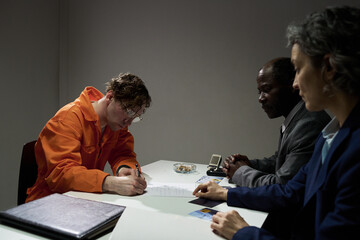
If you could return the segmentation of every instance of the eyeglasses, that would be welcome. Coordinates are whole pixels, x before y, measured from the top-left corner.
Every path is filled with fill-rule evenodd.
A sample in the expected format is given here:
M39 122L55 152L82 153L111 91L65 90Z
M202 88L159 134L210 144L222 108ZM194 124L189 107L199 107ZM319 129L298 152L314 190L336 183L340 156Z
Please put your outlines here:
M144 119L140 116L145 112L140 113L132 111L134 110L128 109L123 108L124 111L128 117L128 120L131 120L132 123L136 123L141 121L142 120Z

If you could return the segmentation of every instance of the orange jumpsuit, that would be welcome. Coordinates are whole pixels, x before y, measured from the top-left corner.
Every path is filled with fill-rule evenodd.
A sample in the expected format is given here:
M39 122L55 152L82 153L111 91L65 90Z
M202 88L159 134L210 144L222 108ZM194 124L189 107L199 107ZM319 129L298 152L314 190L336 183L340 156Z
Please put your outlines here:
M134 139L127 128L113 132L109 127L105 128L102 136L99 117L94 110L91 102L96 101L102 98L103 94L93 87L87 87L75 101L66 105L58 111L52 119L50 119L41 132L35 146L35 152L38 169L38 175L34 186L27 190L28 195L26 202L34 200L51 194L55 192L62 193L72 190L76 191L93 192L102 192L102 186L105 177L110 174L103 172L106 162L109 162L114 174L119 166L126 165L135 169L136 159L136 155L134 152Z

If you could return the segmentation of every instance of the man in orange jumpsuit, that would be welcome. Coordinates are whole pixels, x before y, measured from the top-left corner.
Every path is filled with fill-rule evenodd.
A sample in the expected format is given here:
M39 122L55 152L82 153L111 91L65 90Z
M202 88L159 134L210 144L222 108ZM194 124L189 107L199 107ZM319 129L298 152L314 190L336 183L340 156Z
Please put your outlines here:
M134 138L127 128L134 122L141 120L141 116L150 105L151 98L142 80L133 74L122 74L108 82L105 96L93 87L87 87L75 101L68 104L59 110L52 119L50 119L41 132L35 146L35 153L38 166L38 176L35 185L28 189L26 202L40 198L56 192L63 193L71 190L89 192L110 192L122 195L133 195L142 194L146 187L146 182L143 176L138 174L136 169L138 164L134 150ZM107 161L111 166L114 176L103 171Z

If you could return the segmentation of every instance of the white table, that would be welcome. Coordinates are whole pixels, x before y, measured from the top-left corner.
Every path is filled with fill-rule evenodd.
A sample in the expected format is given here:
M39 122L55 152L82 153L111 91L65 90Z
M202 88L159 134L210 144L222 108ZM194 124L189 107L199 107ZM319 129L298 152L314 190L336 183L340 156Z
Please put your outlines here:
M71 196L92 200L106 202L126 206L126 209L120 219L112 234L107 234L99 239L116 239L120 235L122 239L185 239L221 239L211 232L209 221L190 216L188 213L204 208L204 206L189 203L189 201L196 198L150 196L147 194L136 196L122 196L114 194L100 194L70 191L64 194ZM201 164L195 164L197 168L196 172L188 174L184 174L176 173L173 169L174 161L160 160L142 167L143 173L148 183L155 182L180 183L194 183L203 176L206 175L207 165ZM268 214L266 213L239 208L230 207L223 203L212 208L219 211L225 211L236 210L251 225L260 227ZM2 225L0 225L0 239L45 239L38 236ZM220 185L227 186L232 186L225 177L220 183Z

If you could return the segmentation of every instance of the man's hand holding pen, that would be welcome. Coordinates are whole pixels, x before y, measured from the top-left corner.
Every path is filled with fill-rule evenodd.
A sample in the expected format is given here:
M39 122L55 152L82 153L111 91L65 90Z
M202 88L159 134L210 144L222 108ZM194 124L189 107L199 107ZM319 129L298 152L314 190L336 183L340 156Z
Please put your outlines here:
M103 192L109 192L116 193L122 195L127 195L127 196L143 194L147 186L146 179L141 175L138 164L135 169L129 168L121 168L116 176L107 176L103 183Z

